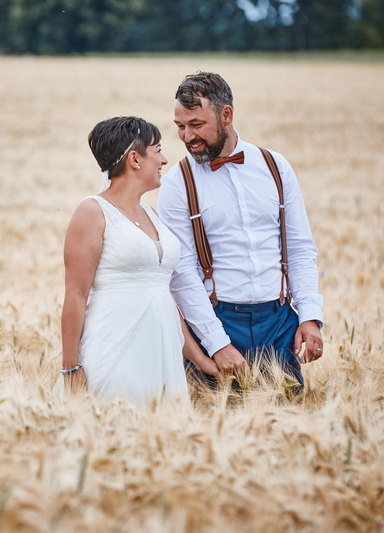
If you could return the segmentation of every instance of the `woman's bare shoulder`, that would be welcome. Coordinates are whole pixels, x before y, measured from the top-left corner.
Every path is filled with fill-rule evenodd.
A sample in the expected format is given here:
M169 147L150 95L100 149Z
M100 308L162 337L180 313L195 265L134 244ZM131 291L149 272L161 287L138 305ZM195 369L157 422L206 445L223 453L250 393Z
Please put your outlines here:
M105 227L105 219L103 211L101 206L98 200L94 197L87 197L80 201L73 214L70 222L70 226L76 225L77 226L81 226L89 224L91 222L93 226L100 227Z

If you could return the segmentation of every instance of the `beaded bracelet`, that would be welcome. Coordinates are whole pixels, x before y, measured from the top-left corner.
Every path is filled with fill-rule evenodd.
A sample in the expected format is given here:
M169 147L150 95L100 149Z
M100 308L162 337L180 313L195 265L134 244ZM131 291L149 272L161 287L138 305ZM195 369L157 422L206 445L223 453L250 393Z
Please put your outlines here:
M71 373L76 371L83 367L82 366L80 363L72 368L68 369L61 369L60 373L61 372L63 374Z

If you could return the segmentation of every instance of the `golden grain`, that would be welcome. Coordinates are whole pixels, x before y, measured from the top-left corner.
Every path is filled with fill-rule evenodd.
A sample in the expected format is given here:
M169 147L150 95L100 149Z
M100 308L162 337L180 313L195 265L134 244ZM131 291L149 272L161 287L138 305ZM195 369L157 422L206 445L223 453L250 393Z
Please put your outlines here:
M3 103L0 139L2 154L1 201L0 318L0 530L7 532L109 532L142 530L152 532L265 532L382 531L384 527L384 451L383 212L383 64L329 61L257 60L251 57L192 56L159 58L0 58L3 75L0 94ZM59 399L53 389L60 364L59 318L63 292L62 244L68 220L79 199L98 190L100 175L87 146L86 135L97 121L114 115L135 114L156 122L163 133L163 149L172 164L184 153L172 124L172 98L182 76L199 68L218 71L230 82L235 94L236 125L244 139L283 152L297 170L319 252L320 285L325 299L325 354L321 360L304 368L307 387L301 402L290 397L283 375L275 368L270 379L254 371L237 382L242 393L232 391L228 383L218 395L193 390L194 409L166 403L142 410L121 399L101 400L89 394ZM147 196L154 205L156 193Z

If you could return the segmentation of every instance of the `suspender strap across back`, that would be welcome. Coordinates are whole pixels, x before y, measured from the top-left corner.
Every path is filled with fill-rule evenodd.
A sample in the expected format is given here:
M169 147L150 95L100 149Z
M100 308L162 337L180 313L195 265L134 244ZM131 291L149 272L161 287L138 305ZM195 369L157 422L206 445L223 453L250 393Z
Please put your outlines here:
M203 282L208 279L211 279L213 284L213 289L209 298L213 307L217 306L218 302L215 290L215 281L213 277L214 269L212 263L213 263L211 251L203 224L199 208L196 187L189 161L186 156L184 159L180 161L180 166L185 183L189 207L190 215L198 258L203 271L204 277Z
M213 276L214 272L212 254L204 227L199 209L196 187L189 161L187 157L180 161L180 165L186 188L191 221L197 253L204 275L203 283L207 279L211 279L213 284L213 290L209 298L213 307L217 307L218 301L215 289L215 282ZM288 272L288 260L284 200L283 187L280 174L275 161L271 153L267 149L259 148L274 179L278 191L279 201L280 234L281 246L281 269L282 273L280 295L279 297L280 305L284 305L286 298L289 302L292 300L289 283Z

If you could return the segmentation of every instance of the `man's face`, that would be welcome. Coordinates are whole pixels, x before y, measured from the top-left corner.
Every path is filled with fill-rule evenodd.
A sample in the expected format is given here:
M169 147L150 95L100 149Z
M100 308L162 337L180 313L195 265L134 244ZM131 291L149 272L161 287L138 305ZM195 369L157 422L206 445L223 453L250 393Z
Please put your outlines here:
M209 101L205 98L200 98L202 106L190 109L184 107L176 99L175 110L175 122L178 128L178 134L180 139L184 142L187 149L198 163L203 163L211 161L220 155L223 150L228 135L221 119L209 105Z

